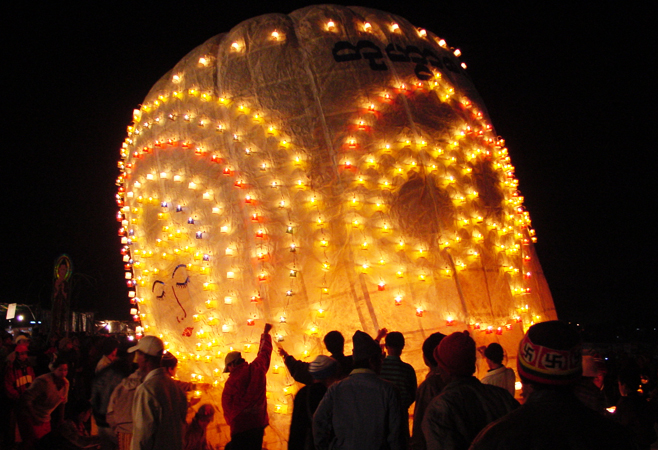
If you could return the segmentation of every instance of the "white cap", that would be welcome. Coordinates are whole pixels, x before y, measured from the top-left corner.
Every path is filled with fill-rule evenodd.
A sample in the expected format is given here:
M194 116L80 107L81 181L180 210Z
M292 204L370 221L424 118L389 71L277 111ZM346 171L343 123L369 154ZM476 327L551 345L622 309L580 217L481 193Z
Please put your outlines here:
M149 335L146 335L141 338L136 346L132 347L127 350L130 353L138 351L151 356L155 356L162 355L164 349L164 345L161 339L157 337Z

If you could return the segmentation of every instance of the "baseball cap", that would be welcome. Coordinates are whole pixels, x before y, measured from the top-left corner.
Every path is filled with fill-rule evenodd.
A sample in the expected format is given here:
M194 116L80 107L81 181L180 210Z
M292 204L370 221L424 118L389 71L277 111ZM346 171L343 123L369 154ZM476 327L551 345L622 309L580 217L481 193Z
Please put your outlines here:
M151 356L156 356L161 355L164 350L164 345L162 341L158 338L154 336L148 335L142 337L139 341L137 345L132 347L128 349L128 352L131 353L138 351Z
M241 354L241 352L237 351L232 351L227 354L225 358L225 368L223 372L226 373L228 372L228 368L229 364L237 360L242 359Z

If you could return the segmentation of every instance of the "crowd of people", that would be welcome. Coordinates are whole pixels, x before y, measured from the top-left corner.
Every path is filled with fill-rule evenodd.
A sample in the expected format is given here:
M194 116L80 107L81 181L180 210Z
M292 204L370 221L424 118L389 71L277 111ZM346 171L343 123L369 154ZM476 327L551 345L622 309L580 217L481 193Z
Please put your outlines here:
M593 352L583 352L578 333L560 321L548 321L531 326L519 344L516 371L504 365L506 350L497 342L478 348L468 331L429 335L422 345L423 359L429 372L419 385L414 368L402 359L406 341L402 333L383 329L374 337L357 330L352 337L352 355L344 355L344 335L334 330L323 338L329 355L320 355L309 362L298 360L279 345L278 351L293 379L304 386L295 395L287 443L290 450L328 449L393 450L611 449L649 449L657 437L655 431L658 396L655 382L656 370L629 359L618 367L615 381L617 395L611 399L605 361ZM265 324L255 360L248 362L236 351L226 354L224 372L228 374L221 396L221 409L231 437L219 447L209 443L205 432L216 414L213 404L200 405L188 424L188 410L201 400L195 396L189 401L186 392L209 389L210 385L176 380L177 361L158 337L146 335L137 342L121 342L112 337L90 336L52 337L4 334L0 355L4 378L0 424L0 445L3 449L202 450L261 450L269 422L266 391L267 377L273 349L270 324ZM475 377L478 352L489 370L481 379ZM516 390L517 373L523 390Z

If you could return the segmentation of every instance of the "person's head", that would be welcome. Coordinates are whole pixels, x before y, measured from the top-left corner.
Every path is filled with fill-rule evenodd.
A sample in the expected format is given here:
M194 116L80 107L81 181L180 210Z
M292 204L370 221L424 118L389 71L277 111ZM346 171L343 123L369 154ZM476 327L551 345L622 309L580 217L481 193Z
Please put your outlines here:
M197 422L201 427L205 429L212 421L215 413L213 406L210 404L203 404L199 409L195 415L193 420Z
M58 347L60 351L67 352L73 349L73 344L71 339L67 337L63 337L59 342Z
M431 368L436 367L437 363L433 355L435 349L446 336L439 332L437 332L430 335L424 342L422 346L423 358L426 365Z
M23 341L16 346L15 350L16 358L19 362L23 363L23 362L27 361L28 357L28 346Z
M333 355L342 355L344 351L344 338L342 334L338 331L331 331L326 334L323 341L328 351Z
M494 342L488 345L484 351L484 356L494 364L497 365L501 365L504 358L504 350L500 344Z
M359 330L357 330L353 336L353 354L354 368L369 368L377 373L381 370L382 358L381 348L374 339L367 334Z
M178 363L178 359L170 352L164 352L161 362L161 366L166 370L170 377L174 377L176 374L176 368Z
M57 271L57 278L63 280L65 280L69 267L67 263L63 262L58 266Z
M72 402L68 405L68 415L69 419L79 422L84 423L88 421L90 417L92 409L92 406L89 400L84 399L80 399Z
M225 358L225 366L224 373L231 373L234 369L245 361L241 356L241 352L237 351L232 351L227 354Z
M641 384L641 377L640 370L638 366L634 364L627 364L621 368L618 375L618 383L620 394L623 396L627 396L633 392L637 392Z
M160 367L161 362L164 349L164 344L157 336L146 335L141 338L136 346L134 346L128 349L129 354L135 352L135 361L138 365L140 369L149 371L154 369Z
M11 333L6 332L2 332L2 342L3 346L10 346L13 342L13 337Z
M116 339L110 338L104 340L101 346L101 353L112 361L116 359L119 346L119 342Z
M48 366L54 375L54 376L60 379L62 379L66 377L68 373L68 364L66 360L62 358L58 358Z
M309 372L312 377L315 381L324 382L328 381L335 375L337 371L338 365L336 360L328 356L324 355L319 355L310 363L309 368Z
M520 343L517 359L517 369L524 386L529 385L534 389L569 387L579 381L582 375L582 364L580 339L578 333L567 324L559 321L540 322L530 327Z
M405 345L405 341L404 337L401 332L393 331L386 334L385 341L385 346L389 355L400 356Z
M14 343L17 344L23 342L27 345L29 345L29 340L30 340L28 336L22 333L19 333L14 339Z
M456 332L443 338L434 351L434 357L440 370L442 377L446 382L454 378L472 376L475 371L476 355L476 346L474 341L466 331L462 332Z

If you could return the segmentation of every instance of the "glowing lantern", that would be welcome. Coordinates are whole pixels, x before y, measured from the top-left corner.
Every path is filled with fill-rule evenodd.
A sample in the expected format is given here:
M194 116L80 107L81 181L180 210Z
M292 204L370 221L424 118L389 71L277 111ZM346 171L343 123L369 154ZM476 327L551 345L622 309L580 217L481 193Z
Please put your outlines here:
M431 32L417 29L402 18L369 9L323 6L242 23L193 50L146 97L122 151L120 178L122 254L140 261L127 283L143 301L135 318L159 333L164 331L173 348L192 355L178 371L182 379L193 373L210 376L223 364L221 356L207 358L205 342L214 338L222 355L255 339L257 320L276 322L275 335L286 339L286 349L299 359L322 352L321 337L330 330L340 330L348 341L357 328L372 334L383 327L407 333L407 348L420 348L424 336L439 330L446 334L473 323L473 336L480 346L492 337L504 341L508 357L514 357L523 326L481 330L479 324L505 324L515 310L520 323L556 318L552 298L533 247L534 237L506 149L491 125L484 106L455 54ZM282 399L273 394L271 412L278 404L281 414L269 415L273 432L266 432L266 448L280 448L289 426L289 414ZM385 55L390 44L414 58L375 58L377 48ZM286 376L268 377L272 391L283 392ZM407 360L418 370L425 369L419 352ZM166 176L154 177L154 167L167 168ZM325 80L321 96L313 87L318 80ZM206 303L215 291L219 300ZM517 299L528 305L519 311ZM391 303L391 292L405 293L397 296ZM520 268L507 272L499 267Z

